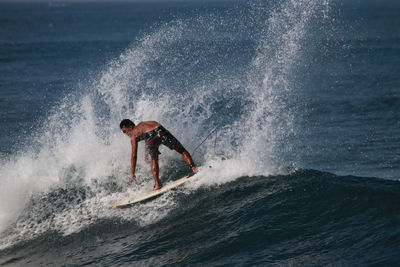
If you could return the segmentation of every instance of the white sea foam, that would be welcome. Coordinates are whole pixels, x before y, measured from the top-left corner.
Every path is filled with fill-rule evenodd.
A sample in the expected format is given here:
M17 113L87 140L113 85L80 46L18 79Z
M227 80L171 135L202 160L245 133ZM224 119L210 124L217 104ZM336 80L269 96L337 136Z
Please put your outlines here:
M30 147L25 148L18 157L0 165L0 228L1 236L0 249L23 240L27 240L50 230L66 235L77 232L101 219L116 218L137 222L140 226L153 223L166 216L175 205L172 195L166 194L154 201L125 210L110 208L110 203L145 189L151 189L152 181L149 169L143 160L143 149L139 150L139 166L137 183L127 190L126 183L129 177L129 163L130 151L128 138L120 133L118 126L120 119L130 118L137 122L144 120L157 120L169 129L190 151L213 129L218 126L218 138L216 142L207 140L194 158L203 166L197 180L186 186L192 190L199 187L225 183L242 176L267 175L281 171L286 163L281 156L282 148L290 146L287 141L293 133L293 112L289 104L292 87L291 72L301 52L301 42L308 24L316 9L318 1L286 1L271 13L254 6L250 13L257 16L250 18L244 13L237 17L222 18L214 16L200 16L192 20L177 20L166 24L138 40L117 59L111 62L98 76L90 77L89 81L60 102L38 132ZM251 37L258 42L257 52L249 66L236 66L242 69L243 76L228 75L215 66L222 66L227 58L208 55L218 55L218 45L210 43L204 47L197 44L209 40L222 40L238 29L250 27L258 28ZM177 154L163 149L160 164L162 176L172 162L179 158ZM238 112L237 116L225 118L233 112ZM216 109L221 101L225 106ZM215 143L219 153L215 155ZM208 36L204 41L200 36Z

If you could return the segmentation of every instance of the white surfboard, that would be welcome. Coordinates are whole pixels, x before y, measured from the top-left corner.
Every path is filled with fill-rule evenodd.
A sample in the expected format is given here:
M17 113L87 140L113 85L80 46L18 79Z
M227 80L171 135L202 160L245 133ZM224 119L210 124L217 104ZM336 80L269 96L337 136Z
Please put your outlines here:
M193 174L192 174L171 182L164 186L160 189L158 190L154 190L151 192L145 193L141 195L124 200L123 200L119 202L111 203L112 206L117 207L124 207L128 206L147 200L149 200L170 190L190 180L191 179L188 178L193 176Z

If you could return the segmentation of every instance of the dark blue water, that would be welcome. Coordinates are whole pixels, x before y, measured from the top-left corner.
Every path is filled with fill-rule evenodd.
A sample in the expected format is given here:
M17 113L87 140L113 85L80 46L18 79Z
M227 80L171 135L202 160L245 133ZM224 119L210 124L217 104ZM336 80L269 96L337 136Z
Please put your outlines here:
M71 265L107 266L112 265L196 265L395 266L399 263L400 235L399 179L400 175L400 30L399 4L394 1L304 1L263 1L113 2L0 3L0 264L8 266ZM136 185L128 188L130 157L129 141L119 131L119 121L124 118L159 121L174 134L193 155L200 168L200 173L184 186L149 202L125 209L113 209L109 203L152 189L152 178L140 147ZM177 154L165 149L160 156L161 181L165 184L190 172ZM193 150L208 136L203 146Z

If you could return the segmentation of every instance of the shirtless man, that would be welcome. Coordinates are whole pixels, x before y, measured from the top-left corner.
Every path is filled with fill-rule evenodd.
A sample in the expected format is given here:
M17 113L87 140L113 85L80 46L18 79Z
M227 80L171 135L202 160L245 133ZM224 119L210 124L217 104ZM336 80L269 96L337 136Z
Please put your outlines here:
M128 184L130 186L135 179L135 171L137 159L137 147L139 141L145 140L146 153L148 153L151 157L151 169L155 183L155 190L159 190L161 186L159 179L159 174L158 155L160 154L158 149L161 143L162 144L168 147L172 150L174 150L181 154L183 159L189 166L192 169L193 173L197 173L197 169L190 155L180 143L172 134L156 121L145 121L135 125L130 119L125 119L121 121L120 126L122 132L131 138L132 155L131 156L131 178Z

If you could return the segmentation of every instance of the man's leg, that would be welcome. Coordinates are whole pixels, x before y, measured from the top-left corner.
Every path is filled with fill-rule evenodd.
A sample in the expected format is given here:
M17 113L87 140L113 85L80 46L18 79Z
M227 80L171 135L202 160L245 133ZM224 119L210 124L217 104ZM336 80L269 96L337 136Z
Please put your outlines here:
M158 157L158 153L154 153L156 154L152 156L151 169L154 178L155 184L155 190L159 190L161 187L159 179L159 172Z
M190 154L189 153L182 145L169 131L165 130L163 133L163 137L162 142L165 145L181 154L184 161L187 163L194 173L197 173L198 171Z
M183 160L188 164L191 169L192 169L193 173L197 173L198 171L191 156L187 150L182 146L178 147L175 150L182 155Z

